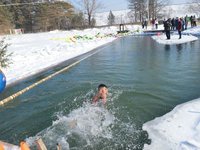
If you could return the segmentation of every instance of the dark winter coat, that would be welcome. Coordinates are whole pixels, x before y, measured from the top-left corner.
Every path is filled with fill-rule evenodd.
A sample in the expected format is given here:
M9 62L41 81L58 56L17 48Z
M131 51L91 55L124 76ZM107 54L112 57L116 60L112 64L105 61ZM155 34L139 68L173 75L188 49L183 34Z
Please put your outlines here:
M165 31L170 31L171 27L171 23L168 19L166 22L165 20L164 27Z

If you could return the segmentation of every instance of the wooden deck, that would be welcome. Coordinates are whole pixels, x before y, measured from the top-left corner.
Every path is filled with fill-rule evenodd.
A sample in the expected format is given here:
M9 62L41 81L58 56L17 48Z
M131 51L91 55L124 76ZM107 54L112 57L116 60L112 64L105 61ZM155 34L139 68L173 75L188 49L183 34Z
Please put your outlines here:
M152 33L163 32L164 34L165 30L145 30L142 32L147 33Z

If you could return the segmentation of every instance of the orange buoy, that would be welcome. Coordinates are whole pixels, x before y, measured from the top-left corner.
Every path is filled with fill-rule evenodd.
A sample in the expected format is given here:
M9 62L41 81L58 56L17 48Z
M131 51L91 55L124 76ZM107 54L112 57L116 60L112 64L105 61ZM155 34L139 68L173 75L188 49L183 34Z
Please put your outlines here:
M0 144L0 150L4 150L4 148L3 144Z
M20 146L21 150L30 150L29 146L28 145L25 141L21 141L23 142L20 142Z

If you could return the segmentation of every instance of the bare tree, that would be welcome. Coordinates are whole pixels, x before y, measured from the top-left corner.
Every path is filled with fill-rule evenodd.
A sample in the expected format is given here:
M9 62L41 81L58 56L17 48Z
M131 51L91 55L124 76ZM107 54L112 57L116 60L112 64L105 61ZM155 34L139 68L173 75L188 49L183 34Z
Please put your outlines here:
M135 18L135 22L139 21L137 20L141 21L148 16L146 16L147 14L147 12L145 4L146 4L146 0L128 0L129 2L129 9L133 10L131 12L134 14Z
M81 0L83 6L82 6L87 15L88 19L88 25L91 26L92 24L92 17L96 11L97 10L101 8L101 3L97 1L99 0Z
M193 0L193 2L197 4L198 8L200 8L200 0Z
M128 17L130 21L130 23L134 23L135 22L134 18L135 20L134 12L130 11L129 13L128 11Z
M193 0L193 4L190 5L189 10L191 13L195 13L196 14L200 17L200 0Z
M159 15L159 14L163 8L164 7L168 4L169 4L169 0L128 0L129 4L129 8L134 12L135 20L135 21L140 20L138 21L142 21L142 20L147 18L149 20L150 18L154 19L158 17Z
M152 18L153 19L154 17L154 19L158 17L160 12L161 12L164 7L169 4L169 0L149 0L149 5L148 3L149 7L149 19Z
M8 9L5 7L1 7L0 5L0 34L3 33L7 33L8 35L10 28L11 30L14 26L12 22L12 16Z

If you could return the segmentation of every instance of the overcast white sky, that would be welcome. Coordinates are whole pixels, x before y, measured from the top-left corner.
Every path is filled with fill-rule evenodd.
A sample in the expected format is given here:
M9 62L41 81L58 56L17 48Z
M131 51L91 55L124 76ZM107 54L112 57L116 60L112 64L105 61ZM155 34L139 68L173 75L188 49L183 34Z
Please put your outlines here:
M128 0L100 0L98 1L102 3L104 7L100 10L98 11L102 12L112 10L120 10L127 9L128 7ZM191 3L193 1L191 0L170 0L170 3L173 4L187 3ZM79 5L81 0L68 0L72 2L72 4L76 5L77 6Z

